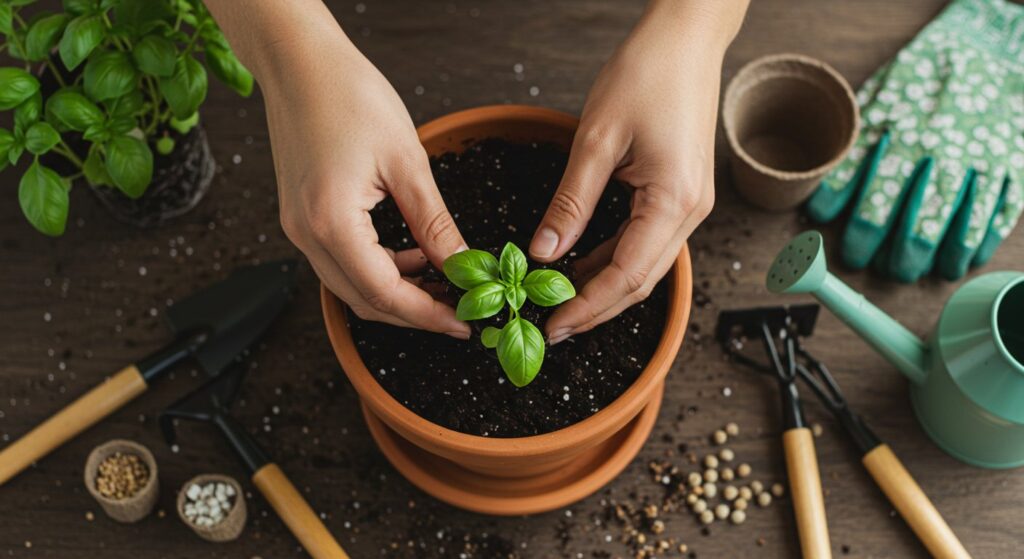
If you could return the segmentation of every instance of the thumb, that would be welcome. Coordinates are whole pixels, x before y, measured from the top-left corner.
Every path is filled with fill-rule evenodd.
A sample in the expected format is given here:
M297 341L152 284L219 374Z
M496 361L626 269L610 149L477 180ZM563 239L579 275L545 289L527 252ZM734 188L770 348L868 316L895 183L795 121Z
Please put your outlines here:
M617 163L611 139L585 132L581 129L575 136L565 173L531 242L529 251L532 258L540 262L550 262L559 258L572 247L583 232L593 213L595 207Z
M402 171L393 175L388 188L419 247L434 266L440 269L445 259L452 254L466 249L467 246L439 192L430 170L429 163L424 153L422 158L418 157L414 158L415 163L402 163Z

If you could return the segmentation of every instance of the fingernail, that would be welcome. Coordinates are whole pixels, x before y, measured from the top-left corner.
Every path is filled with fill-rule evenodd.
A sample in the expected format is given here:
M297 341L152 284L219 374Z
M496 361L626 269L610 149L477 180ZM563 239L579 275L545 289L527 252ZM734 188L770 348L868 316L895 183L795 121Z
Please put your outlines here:
M550 335L548 341L548 345L552 346L563 341L569 337L572 333L572 329L568 327L564 327L557 330Z
M469 247L464 243L463 242L455 251L455 253L458 253L463 252L469 249Z
M547 258L552 256L557 248L559 241L559 236L552 228L544 227L537 233L532 242L530 248L530 253L537 257Z
M471 335L469 331L449 331L451 332L446 332L446 334L457 339L466 340L470 339Z

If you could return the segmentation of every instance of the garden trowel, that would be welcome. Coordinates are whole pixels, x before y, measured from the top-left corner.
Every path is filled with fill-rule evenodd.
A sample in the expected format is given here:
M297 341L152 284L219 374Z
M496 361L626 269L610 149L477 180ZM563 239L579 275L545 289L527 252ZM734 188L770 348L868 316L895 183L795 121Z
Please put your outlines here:
M28 466L141 394L163 373L191 356L208 375L217 376L261 335L284 308L293 289L295 261L286 260L238 268L226 279L192 295L169 308L164 315L174 336L173 341L135 363L124 368L0 452L0 486Z
M247 368L240 364L235 364L219 377L209 381L166 409L160 416L161 429L168 444L173 444L176 439L175 425L178 419L206 422L216 425L235 452L247 471L252 481L313 559L349 559L346 554L311 507L279 467L269 457L259 444L230 414L230 407L245 377Z

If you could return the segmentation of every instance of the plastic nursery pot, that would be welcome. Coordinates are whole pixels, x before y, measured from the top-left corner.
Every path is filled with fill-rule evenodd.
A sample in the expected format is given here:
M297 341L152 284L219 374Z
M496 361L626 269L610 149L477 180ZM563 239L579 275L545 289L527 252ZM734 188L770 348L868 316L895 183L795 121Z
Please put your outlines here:
M824 62L799 54L780 54L762 57L745 65L730 82L725 93L722 112L723 124L731 151L730 166L736 188L747 201L764 209L778 211L793 208L805 200L817 187L825 175L846 157L856 138L859 128L859 109L849 85L839 73Z
M134 523L147 516L153 509L158 499L159 489L157 464L151 452L145 447L132 441L115 439L96 447L88 456L84 471L84 481L87 489L100 505L108 516L117 521L125 523ZM96 482L99 466L105 459L117 453L135 455L140 458L148 469L149 475L147 483L131 496L123 499L112 499L101 494L96 487Z
M633 459L648 437L660 407L665 379L682 341L690 310L692 279L689 251L684 247L668 276L669 298L665 327L655 353L632 386L608 406L580 422L547 434L515 438L492 438L460 433L423 419L398 402L381 387L364 364L353 342L344 303L322 286L322 304L328 334L341 365L361 399L365 419L375 441L394 466L415 485L440 500L465 509L494 515L517 515L537 513L563 507L594 492L618 475ZM579 120L555 110L502 104L456 112L420 126L419 137L429 155L464 150L472 141L493 137L522 142L549 142L569 149Z
M240 484L233 478L218 474L200 474L183 484L178 493L176 507L179 518L200 537L210 542L227 542L237 539L244 529L247 518L247 510L245 497ZM212 483L221 483L233 487L235 494L231 509L226 513L221 521L211 526L201 526L188 519L185 513L186 498L188 489L194 484L201 486Z

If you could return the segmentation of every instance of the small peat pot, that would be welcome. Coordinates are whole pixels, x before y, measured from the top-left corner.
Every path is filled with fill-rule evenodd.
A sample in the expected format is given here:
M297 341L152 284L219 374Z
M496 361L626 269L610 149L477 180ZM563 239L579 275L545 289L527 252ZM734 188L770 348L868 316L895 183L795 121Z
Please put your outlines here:
M87 489L100 505L107 515L117 521L125 523L134 523L147 516L153 509L158 499L159 491L157 464L151 452L145 447L132 441L124 440L112 440L95 448L87 458L84 473L84 481Z
M588 332L548 348L543 367L532 384L518 389L505 380L493 351L482 347L478 323L469 342L359 320L324 286L321 292L326 328L341 366L359 395L367 425L378 446L399 472L428 494L455 506L485 514L504 515L536 514L569 505L593 493L617 476L635 457L652 430L663 398L664 381L683 339L690 310L692 275L688 250L684 247L668 275L647 301L630 309L613 329ZM525 247L557 184L579 120L569 115L545 108L505 105L470 109L436 119L418 128L420 139L429 155L443 196L469 242L489 249L494 235L506 235ZM612 235L628 212L629 193L611 184L605 197L621 209L603 216L601 205L590 223ZM633 363L612 393L595 380L614 376L610 363L615 360ZM645 350L624 356L620 350L627 334ZM477 175L482 166L492 166L503 179L492 182ZM397 232L382 230L381 241L409 236L396 226ZM544 399L548 411L526 407L533 396ZM405 367L388 368L380 359L404 359ZM561 420L540 426L537 417L559 416ZM530 424L525 435L512 428L517 423ZM538 154L536 164L522 153L531 149ZM583 237L577 247L581 255L588 252ZM469 424L486 414L488 423ZM417 347L402 347L415 338ZM479 212L475 206L495 205ZM530 183L542 183L532 191Z
M247 510L244 494L239 483L233 478L218 474L201 474L187 481L178 492L176 508L179 518L200 537L211 542L226 542L236 540L244 529L247 518Z
M794 208L812 194L826 174L846 157L853 145L859 129L859 109L852 90L841 74L824 62L799 54L777 54L760 58L745 65L728 84L724 97L722 111L723 125L731 151L730 166L735 186L747 201L766 210L779 211Z

